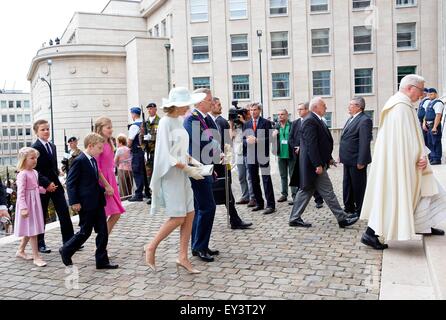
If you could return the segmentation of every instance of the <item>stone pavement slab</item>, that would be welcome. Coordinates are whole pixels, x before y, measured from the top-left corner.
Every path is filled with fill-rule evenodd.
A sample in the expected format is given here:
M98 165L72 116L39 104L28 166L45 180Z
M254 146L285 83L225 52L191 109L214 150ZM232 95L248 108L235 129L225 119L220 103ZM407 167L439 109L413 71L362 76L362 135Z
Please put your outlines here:
M127 211L118 222L109 239L109 253L111 261L120 265L118 270L101 271L95 270L94 251L95 247L94 236L86 243L85 248L73 257L74 267L64 268L57 250L61 243L59 228L48 231L46 237L48 246L53 250L51 254L44 256L49 265L44 268L35 267L29 262L18 260L14 257L18 242L0 245L0 295L6 299L147 299L155 300L176 299L219 299L223 300L246 299L379 299L382 253L363 246L359 240L366 225L363 220L350 228L340 230L334 217L327 207L318 210L312 201L304 214L304 219L314 225L309 229L294 228L287 226L291 207L286 203L278 204L276 213L267 216L250 211L246 206L237 206L243 220L254 222L251 230L232 230L228 228L225 206L219 206L215 218L210 247L220 250L220 254L213 263L204 263L195 257L191 258L195 267L203 271L200 275L190 275L183 272L177 273L175 262L178 252L179 231L175 232L161 244L157 251L156 262L159 271L154 273L144 264L143 247L155 234L166 217L162 214L149 216L149 207L144 203L125 204ZM342 203L342 166L329 171L338 198ZM273 179L276 197L280 196L278 171L273 167ZM237 199L239 192L239 186L235 181L233 189Z

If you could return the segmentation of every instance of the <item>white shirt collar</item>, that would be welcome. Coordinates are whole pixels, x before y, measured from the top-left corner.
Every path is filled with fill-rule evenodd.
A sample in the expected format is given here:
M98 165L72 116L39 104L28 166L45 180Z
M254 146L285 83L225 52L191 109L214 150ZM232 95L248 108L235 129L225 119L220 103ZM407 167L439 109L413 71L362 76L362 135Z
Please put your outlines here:
M203 118L206 118L207 114L206 114L202 112L198 109L194 109L201 114Z
M37 139L46 147L46 144L50 143L48 142L50 141L46 141L40 138Z
M312 113L318 117L321 121L323 120L322 117L317 114L318 113L313 112Z
M86 152L84 150L84 153L88 159L90 162L93 157Z
M353 116L352 115L352 120L356 118L356 117L362 113L362 112L363 111L359 112Z

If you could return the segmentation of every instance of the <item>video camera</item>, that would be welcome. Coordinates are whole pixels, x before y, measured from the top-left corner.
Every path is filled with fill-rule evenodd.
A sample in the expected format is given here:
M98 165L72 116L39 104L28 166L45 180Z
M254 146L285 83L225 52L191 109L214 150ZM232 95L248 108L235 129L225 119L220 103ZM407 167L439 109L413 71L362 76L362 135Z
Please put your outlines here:
M240 125L244 124L240 121L239 116L243 116L242 117L245 121L248 111L247 109L241 108L238 107L238 102L239 101L235 100L233 101L232 102L232 106L229 110L228 119L229 121L233 121L235 125Z

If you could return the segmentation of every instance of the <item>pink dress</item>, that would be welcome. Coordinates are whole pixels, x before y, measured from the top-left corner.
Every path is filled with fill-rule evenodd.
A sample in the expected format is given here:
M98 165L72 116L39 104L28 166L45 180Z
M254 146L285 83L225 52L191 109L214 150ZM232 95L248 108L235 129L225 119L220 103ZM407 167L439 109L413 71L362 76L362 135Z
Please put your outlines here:
M105 143L104 146L103 152L97 157L97 161L99 169L105 178L114 190L114 196L106 196L106 201L105 212L106 216L109 216L117 214L121 214L125 212L121 202L119 192L115 175L114 171L115 167L114 162L114 154L112 149L109 143Z
M38 185L38 172L35 170L23 170L17 174L17 196L14 229L14 235L18 237L28 236L29 237L44 233L45 226L44 223L43 212L40 197L40 193L46 193L46 190ZM20 213L22 209L28 209L28 217L24 218Z

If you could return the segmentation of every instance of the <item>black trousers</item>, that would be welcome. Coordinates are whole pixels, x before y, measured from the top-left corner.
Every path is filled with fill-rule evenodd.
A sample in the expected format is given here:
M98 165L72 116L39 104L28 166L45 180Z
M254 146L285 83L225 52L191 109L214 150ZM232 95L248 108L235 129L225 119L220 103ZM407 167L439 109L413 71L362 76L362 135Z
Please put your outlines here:
M62 250L65 255L71 258L89 238L93 230L96 232L96 250L95 257L97 266L108 264L109 260L107 252L108 236L108 231L105 213L103 208L92 211L80 211L79 216L83 218L80 219L80 231L64 244Z
M64 191L63 187L59 186L55 192L43 194L40 195L44 218L45 222L48 218L48 209L50 198L54 205L60 224L62 239L63 243L65 243L73 236L74 232L73 226L71 220L67 203L65 198ZM38 246L42 247L46 245L45 243L44 234L40 234L38 237Z
M273 186L270 173L268 172L268 168L262 167L258 164L248 164L248 168L249 172L252 182L253 189L257 205L257 206L264 207L264 200L262 196L262 190L261 192L259 172L260 170L262 174L262 179L267 205L267 207L275 209L275 200Z
M365 192L367 181L367 166L361 170L358 170L356 166L350 166L344 165L343 190L343 199L346 212L352 213L356 213L360 214L362 207Z

